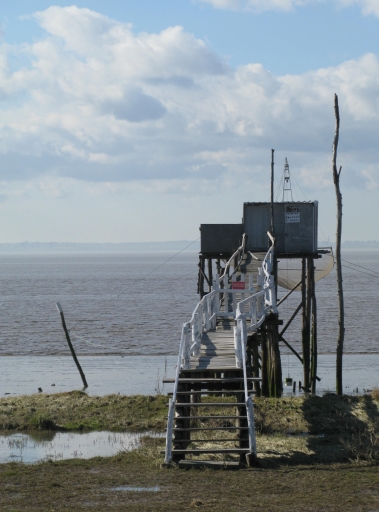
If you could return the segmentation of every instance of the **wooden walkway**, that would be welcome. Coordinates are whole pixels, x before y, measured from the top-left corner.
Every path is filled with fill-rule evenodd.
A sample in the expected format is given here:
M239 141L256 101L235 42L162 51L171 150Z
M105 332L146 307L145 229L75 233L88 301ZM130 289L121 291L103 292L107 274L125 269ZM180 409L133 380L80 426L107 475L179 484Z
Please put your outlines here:
M236 369L236 362L234 344L234 322L226 321L220 321L216 328L203 333L202 336L201 348L199 356L191 356L190 369L192 370L223 369Z

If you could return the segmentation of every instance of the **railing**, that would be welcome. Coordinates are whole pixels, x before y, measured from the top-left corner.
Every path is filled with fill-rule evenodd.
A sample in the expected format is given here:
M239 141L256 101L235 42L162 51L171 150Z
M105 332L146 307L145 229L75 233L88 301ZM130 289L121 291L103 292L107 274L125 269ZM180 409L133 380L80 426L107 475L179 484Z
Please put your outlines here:
M190 320L189 325L192 333L191 344L189 351L193 356L198 355L201 346L202 332L216 328L216 318L236 317L237 311L237 295L240 295L242 300L247 295L255 294L257 290L263 287L263 275L258 275L257 283L253 283L253 276L249 275L249 284L248 289L242 288L234 289L235 283L241 283L245 284L245 277L242 273L241 281L237 281L234 274L230 284L227 275L221 281L217 275L213 283L212 291L203 297L203 298L197 305ZM187 362L183 359L182 363L184 366ZM188 369L185 365L183 369Z
M263 290L256 293L239 302L237 306L236 323L234 334L234 339L237 367L242 368L243 372L245 399L248 427L249 449L250 454L256 455L256 444L254 414L253 402L248 392L246 361L247 339L248 333L256 332L265 320L266 315L270 312L277 313L274 276L272 275L274 260L274 240L272 240L273 244L267 253L262 264L262 269L264 276L264 281ZM249 318L250 324L246 323Z
M246 353L247 335L256 332L265 320L267 314L270 312L277 313L274 277L271 273L273 269L273 261L274 255L272 246L267 253L262 264L262 269L264 276L264 282L262 290L240 301L237 306L236 319L236 324L234 336L234 340L236 355L237 367L242 368Z
M180 372L182 368L182 364L183 356L189 360L190 354L186 352L188 345L189 347L188 340L190 333L189 323L182 324L183 325L178 357L174 387L173 394L172 398L169 401L169 407L166 437L165 462L167 464L171 463L172 457L172 440L174 420L175 408L177 393L178 384Z

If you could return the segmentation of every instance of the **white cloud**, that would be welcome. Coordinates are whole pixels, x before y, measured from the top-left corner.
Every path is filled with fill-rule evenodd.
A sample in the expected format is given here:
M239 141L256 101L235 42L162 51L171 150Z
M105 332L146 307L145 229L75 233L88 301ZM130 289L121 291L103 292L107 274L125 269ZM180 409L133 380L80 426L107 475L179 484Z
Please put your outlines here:
M211 4L214 7L219 9L242 10L251 10L255 12L259 12L275 10L289 11L297 7L303 6L310 3L323 2L326 0L195 0L202 2Z
M240 10L246 10L258 13L265 11L287 11L310 4L324 3L328 0L194 0L196 1L210 4L217 9ZM379 17L379 4L378 0L332 0L337 7L347 7L352 5L356 5L360 7L364 15L374 15Z
M371 15L371 14L376 16L379 17L379 4L378 0L339 0L342 6L357 5L362 9L363 14L367 15Z
M297 167L304 183L312 183L315 168L320 186L329 183L328 159L334 130L333 93L339 93L341 113L341 154L348 155L353 172L350 184L356 185L356 176L379 159L375 135L379 129L379 64L376 55L368 54L359 59L345 62L335 68L321 69L302 75L275 76L256 63L232 69L200 40L178 27L171 27L158 34L134 34L130 27L87 9L52 7L33 16L46 32L46 36L35 43L18 47L3 44L0 48L0 148L1 159L0 179L7 181L40 179L40 190L52 196L66 196L72 188L61 186L64 179L95 183L147 183L158 190L192 192L206 190L204 183L216 183L226 187L248 179L257 182L266 167L270 148L285 151L292 167ZM29 65L15 69L11 59L18 52L29 58Z

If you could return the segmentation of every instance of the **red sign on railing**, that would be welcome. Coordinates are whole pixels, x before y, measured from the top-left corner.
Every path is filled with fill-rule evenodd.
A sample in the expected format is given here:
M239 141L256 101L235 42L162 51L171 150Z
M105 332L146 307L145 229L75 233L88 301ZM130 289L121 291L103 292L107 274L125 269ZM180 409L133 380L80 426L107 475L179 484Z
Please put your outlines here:
M232 283L232 289L243 290L245 289L245 282L241 281L235 281L233 282Z

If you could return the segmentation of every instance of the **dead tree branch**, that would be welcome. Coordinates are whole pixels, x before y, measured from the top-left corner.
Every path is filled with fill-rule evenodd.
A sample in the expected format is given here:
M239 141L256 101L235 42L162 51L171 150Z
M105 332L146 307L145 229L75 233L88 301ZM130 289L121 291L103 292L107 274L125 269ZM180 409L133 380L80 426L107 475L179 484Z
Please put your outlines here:
M340 118L339 113L338 97L335 93L334 101L334 105L336 124L335 134L333 144L333 154L332 158L333 168L333 179L335 187L337 206L337 219L336 242L336 265L337 283L338 305L339 316L338 323L338 335L336 357L336 391L339 396L343 394L342 372L343 364L343 350L345 329L344 322L344 307L343 286L341 258L341 245L342 223L342 196L340 190L340 178L342 165L337 172L337 151L339 139Z

